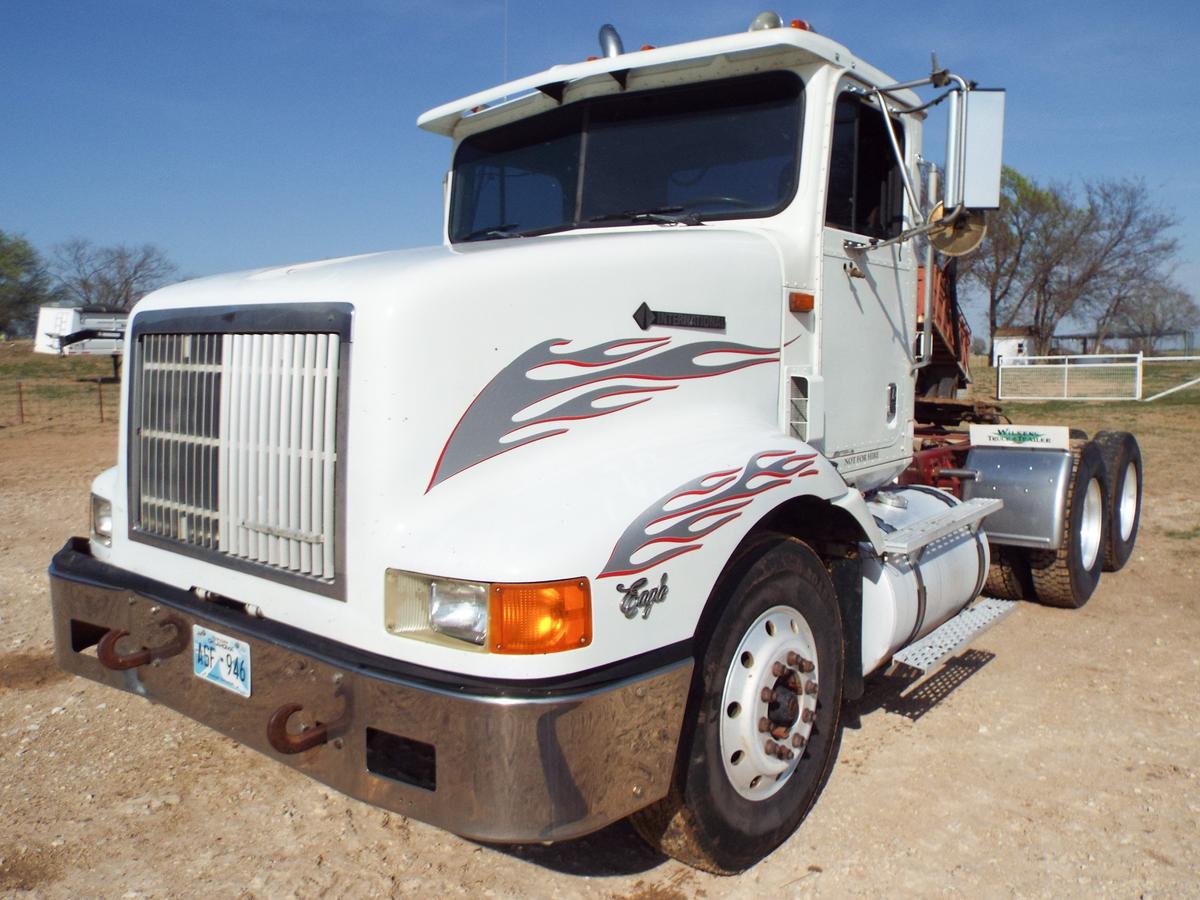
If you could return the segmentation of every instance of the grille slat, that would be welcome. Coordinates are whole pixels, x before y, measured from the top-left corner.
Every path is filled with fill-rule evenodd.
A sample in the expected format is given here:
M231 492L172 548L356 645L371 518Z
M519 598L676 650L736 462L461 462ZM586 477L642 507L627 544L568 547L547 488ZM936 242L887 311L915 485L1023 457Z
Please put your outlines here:
M329 356L324 377L326 399L325 404L325 414L323 420L325 430L322 480L324 514L323 533L331 535L334 525L334 477L335 467L337 375L339 360L339 343L335 338L326 340ZM322 544L324 556L322 572L327 575L334 571L334 547L332 541L327 541Z
M335 543L337 407L340 340L336 333L141 334L137 337L140 367L132 383L137 424L133 446L136 531L328 582L335 578Z

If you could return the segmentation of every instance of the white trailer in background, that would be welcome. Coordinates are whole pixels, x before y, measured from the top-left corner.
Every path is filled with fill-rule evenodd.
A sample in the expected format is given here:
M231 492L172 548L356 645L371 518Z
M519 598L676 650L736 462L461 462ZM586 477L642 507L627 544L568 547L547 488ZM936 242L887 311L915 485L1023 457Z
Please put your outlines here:
M118 463L94 481L91 537L69 541L50 566L58 662L67 670L159 701L348 794L482 841L556 841L589 833L625 816L660 850L715 872L741 871L787 839L818 797L834 758L843 700L862 696L864 677L900 660L928 668L1027 595L1058 606L1082 606L1101 574L1125 563L1136 533L1142 471L1136 441L1014 425L948 433L915 418L918 374L937 363L930 308L943 254L965 253L981 239L982 210L998 203L1003 98L943 69L900 84L834 41L766 13L745 33L626 54L612 27L601 29L602 57L556 67L431 110L418 124L453 141L442 246L192 280L145 297L131 316ZM946 172L921 155L925 110L944 99L949 110ZM945 308L943 334L953 332L959 310Z
M89 307L73 307L47 305L40 307L36 330L34 352L57 355L91 355L120 356L124 351L124 337L128 313Z

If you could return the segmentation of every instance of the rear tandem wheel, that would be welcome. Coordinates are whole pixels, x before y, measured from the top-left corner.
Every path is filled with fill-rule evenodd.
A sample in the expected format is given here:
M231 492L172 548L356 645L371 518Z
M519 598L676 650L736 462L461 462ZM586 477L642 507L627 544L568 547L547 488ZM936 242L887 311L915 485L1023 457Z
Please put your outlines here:
M1094 438L1103 458L1108 501L1108 519L1104 542L1104 571L1119 571L1132 555L1140 520L1143 484L1143 466L1140 446L1132 433L1101 431Z
M1066 608L1080 608L1088 601L1099 581L1104 560L1103 544L1107 529L1108 505L1103 457L1097 443L1088 441L1072 448L1073 466L1067 493L1062 542L1056 550L1027 550L1031 580L1037 600L1045 605Z

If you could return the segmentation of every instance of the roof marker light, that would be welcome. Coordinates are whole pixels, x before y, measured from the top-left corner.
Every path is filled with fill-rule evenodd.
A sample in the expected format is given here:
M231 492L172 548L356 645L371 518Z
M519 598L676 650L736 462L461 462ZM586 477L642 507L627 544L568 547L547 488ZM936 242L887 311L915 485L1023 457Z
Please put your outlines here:
M765 11L758 14L752 21L748 29L750 32L773 29L782 27L783 23L781 17L776 13L772 11Z

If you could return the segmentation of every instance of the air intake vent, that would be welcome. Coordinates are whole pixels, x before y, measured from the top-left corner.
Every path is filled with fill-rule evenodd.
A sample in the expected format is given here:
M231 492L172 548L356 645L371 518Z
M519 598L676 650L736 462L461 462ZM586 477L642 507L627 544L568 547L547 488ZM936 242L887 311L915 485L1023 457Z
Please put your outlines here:
M342 345L339 333L141 333L136 335L131 403L130 463L132 536L242 563L268 567L304 580L330 584L336 579L336 535L339 380Z
M808 378L803 376L794 376L789 379L790 383L789 408L789 428L792 435L802 441L807 441L809 433L809 385Z

